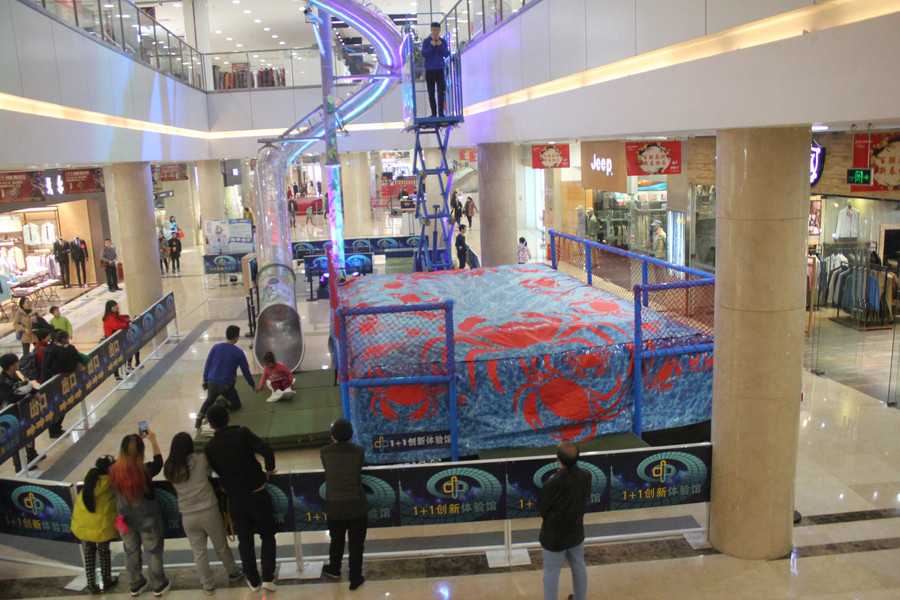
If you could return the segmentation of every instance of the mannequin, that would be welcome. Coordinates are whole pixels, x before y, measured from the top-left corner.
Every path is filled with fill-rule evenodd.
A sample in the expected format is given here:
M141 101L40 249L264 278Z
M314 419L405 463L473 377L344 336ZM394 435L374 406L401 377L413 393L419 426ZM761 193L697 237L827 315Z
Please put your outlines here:
M86 270L86 261L89 257L87 242L77 236L70 244L70 254L72 259L75 264L75 269L78 279L78 285L85 288L87 283Z
M576 236L580 238L584 238L586 236L587 224L584 207L580 205L576 207Z
M839 240L851 241L857 239L859 236L860 217L859 212L852 208L852 203L848 201L846 208L841 210L838 214L837 225L835 230L834 237Z
M64 288L68 288L70 284L69 273L69 264L70 246L69 242L60 237L53 243L53 252L60 269L60 277L63 283Z
M664 229L663 229L661 221L655 219L651 224L651 229L653 236L653 247L654 257L661 260L667 260L667 235Z

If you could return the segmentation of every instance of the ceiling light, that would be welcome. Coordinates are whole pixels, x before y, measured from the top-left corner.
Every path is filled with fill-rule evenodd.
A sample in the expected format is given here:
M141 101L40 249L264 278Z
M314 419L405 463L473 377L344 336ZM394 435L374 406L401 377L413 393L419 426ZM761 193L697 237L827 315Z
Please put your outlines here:
M249 9L244 9L243 12L245 14L251 14L252 11Z
M231 64L227 61L224 61L225 66L226 65Z
M240 0L232 0L232 3L235 4L240 4Z
M279 41L280 46L281 45L285 45L287 43L284 41Z
M826 131L830 128L826 125L812 125L811 129L813 132L817 132Z
M264 30L265 31L267 32L270 31L271 28L269 27L265 27Z
M221 30L217 30L213 33L217 34L221 34L222 32Z
M272 36L270 36L274 39L277 39L279 36L276 34L272 34Z
M173 4L173 7L178 8L182 7L182 3L181 2L177 2Z
M104 3L104 8L114 8L114 4L110 3L106 3L105 5Z
M253 58L257 58L260 56L257 54L255 54L254 53Z
M237 42L236 47L243 47L243 44L239 43L238 44Z
M226 41L232 41L233 39L232 37L228 37L227 36Z
M220 57L219 56L215 56L214 59L216 60L220 60Z
M254 22L257 23L261 23L261 19L254 19Z

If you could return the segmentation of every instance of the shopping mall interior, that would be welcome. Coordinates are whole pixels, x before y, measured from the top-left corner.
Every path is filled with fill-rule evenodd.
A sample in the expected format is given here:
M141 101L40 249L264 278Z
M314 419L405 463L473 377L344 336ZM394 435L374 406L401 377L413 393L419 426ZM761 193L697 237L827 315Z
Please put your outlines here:
M900 0L140 0L0 0L0 354L24 355L23 301L49 322L54 305L71 322L71 343L86 356L76 375L55 377L0 415L0 600L99 596L88 591L81 544L36 500L62 488L62 515L98 456L118 454L121 440L146 421L167 456L172 437L183 430L204 445L210 436L194 428L207 392L201 387L207 356L232 324L258 383L263 350L274 349L293 369L298 393L289 405L243 386L236 422L269 431L293 529L279 520L277 592L230 581L214 552L215 597L538 599L544 597L539 514L512 504L516 469L550 456L558 439L575 439L607 489L585 516L588 597L883 599L900 597L900 435L900 340L894 314L900 303ZM371 513L361 588L322 576L330 535L298 482L324 482L320 451L341 414L352 420L373 476L390 472L393 504ZM425 302L455 323L456 359L426 359L433 340L424 345L417 369L389 374L384 357L423 335L424 320L382 346L356 347L345 336L353 311L369 307L367 294L394 307ZM469 518L423 519L403 478L441 468L504 473L501 510ZM618 502L619 466L660 446L674 458L698 453L702 482L686 501ZM205 597L176 508L163 553L171 598ZM429 113L426 52L432 22L440 25L447 91ZM526 331L533 355L515 355L516 377L501 365L513 346L482 307L500 305L505 323ZM381 445L404 436L422 446L433 414L448 418L447 445L391 454ZM565 370L597 384L583 393L586 409L548 395ZM400 375L420 378L422 398L352 384L367 377L396 384ZM123 543L114 541L111 564L121 581L102 595L124 599L130 593ZM141 323L112 338L103 317L110 300ZM551 360L558 344L591 341L610 338L601 364L579 348ZM46 400L56 393L67 400L62 436L52 435ZM596 325L630 311L625 340ZM560 297L570 303L541 318L531 307ZM568 566L562 567L558 599L573 593ZM429 293L460 286L451 308ZM523 280L504 290L494 283L516 268ZM615 296L602 303L582 294L585 287ZM682 415L660 427L654 410ZM690 421L676 400L705 414ZM676 340L670 322L691 327ZM498 338L503 355L485 354ZM459 225L468 225L460 255ZM657 485L644 475L643 494ZM599 389L612 375L616 390Z

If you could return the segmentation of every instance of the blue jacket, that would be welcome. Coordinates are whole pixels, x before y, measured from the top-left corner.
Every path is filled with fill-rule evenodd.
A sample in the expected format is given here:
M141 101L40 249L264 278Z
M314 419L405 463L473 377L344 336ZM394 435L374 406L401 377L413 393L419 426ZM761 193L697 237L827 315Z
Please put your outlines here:
M236 381L236 370L240 369L251 388L255 387L254 379L249 370L249 366L244 352L235 345L228 342L222 342L213 346L207 358L203 374L203 381L216 383L224 385L234 385Z
M423 41L422 54L425 60L424 63L425 70L438 70L443 71L444 67L444 59L450 55L449 47L447 40L442 38L442 44L439 46L434 46L431 44L432 38L429 36Z

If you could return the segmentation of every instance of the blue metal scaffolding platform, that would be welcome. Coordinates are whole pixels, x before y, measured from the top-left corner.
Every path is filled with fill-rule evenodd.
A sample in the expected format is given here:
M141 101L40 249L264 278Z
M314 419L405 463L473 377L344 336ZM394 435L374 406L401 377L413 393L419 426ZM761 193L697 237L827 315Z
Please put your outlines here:
M420 116L420 112L425 114L429 105L425 83L425 71L421 53L422 41L415 41L413 33L409 32L405 35L401 49L404 121L407 131L415 131L414 172L417 178L416 209L415 216L421 227L420 240L414 259L415 270L420 272L453 269L452 241L455 225L450 217L449 198L452 188L452 173L447 159L449 147L450 130L463 121L460 55L451 48L451 54L445 61L444 74L446 85L444 116ZM439 165L426 165L424 140L428 140L432 135L442 158ZM435 176L441 189L439 199L432 193L429 199L426 193L425 181L427 176ZM445 37L444 42L450 44Z

